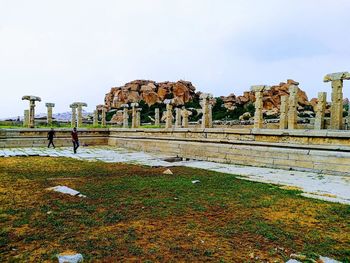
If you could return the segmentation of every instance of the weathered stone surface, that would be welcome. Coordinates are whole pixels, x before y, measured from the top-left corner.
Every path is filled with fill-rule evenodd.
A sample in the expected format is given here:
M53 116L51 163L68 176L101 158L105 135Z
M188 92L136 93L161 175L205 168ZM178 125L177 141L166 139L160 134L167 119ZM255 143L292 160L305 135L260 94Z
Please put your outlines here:
M174 105L182 105L194 98L195 94L195 88L191 82L180 80L176 82L162 82L158 83L154 81L146 80L137 80L130 82L121 87L115 87L111 88L110 92L106 94L105 99L105 104L109 109L116 108L120 108L122 104L136 102L143 100L150 106L156 103L160 103L164 101L168 96L172 96L174 100Z
M293 80L289 79L286 83L282 82L278 85L271 86L270 89L264 90L263 95L263 113L269 112L271 116L272 115L278 114L280 111L281 100L281 96L289 95L289 87L292 85L298 85L299 83ZM232 93L226 97L220 97L223 99L225 107L230 110L234 110L238 105L246 105L250 103L254 103L256 99L255 98L255 91L252 90L244 92L242 96L237 96ZM307 96L305 92L300 89L299 88L297 93L298 101L298 105L302 108L310 104Z

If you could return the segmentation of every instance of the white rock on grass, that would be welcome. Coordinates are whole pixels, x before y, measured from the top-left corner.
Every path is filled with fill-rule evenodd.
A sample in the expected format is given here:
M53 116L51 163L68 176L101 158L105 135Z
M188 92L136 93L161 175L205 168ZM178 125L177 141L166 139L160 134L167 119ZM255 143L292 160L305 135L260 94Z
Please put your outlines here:
M67 253L62 253L58 255L57 255L59 263L76 263L83 262L83 258L82 254L75 254Z
M79 192L73 189L66 186L62 186L58 185L60 186L51 187L46 189L49 190L59 192L64 194L68 194L74 196L82 197L86 197L87 196L83 195Z
M194 180L193 179L192 184L196 184L201 182L198 180Z
M165 174L171 175L174 173L169 169L166 170L162 173Z
M326 257L320 256L319 260L324 263L340 263L342 262Z

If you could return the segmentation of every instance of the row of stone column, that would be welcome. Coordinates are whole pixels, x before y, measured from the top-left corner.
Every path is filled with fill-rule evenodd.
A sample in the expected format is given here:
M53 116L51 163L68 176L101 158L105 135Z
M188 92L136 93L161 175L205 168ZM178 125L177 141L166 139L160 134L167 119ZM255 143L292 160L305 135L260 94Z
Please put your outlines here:
M121 105L123 108L123 127L128 129L129 125L129 113L131 112L132 115L132 121L131 128L137 128L141 126L141 117L140 119L141 112L141 108L137 108L139 104L135 103L131 103L131 111L129 110L129 105L125 104ZM201 98L202 112L203 113L202 120L202 128L209 128L213 127L212 120L212 105L209 100L212 99L212 95L208 94L201 94ZM189 124L189 117L191 112L184 107L180 108L175 106L175 128L188 128ZM174 100L170 99L167 99L163 102L166 104L165 121L165 128L169 129L173 127L173 114ZM154 122L156 126L160 126L160 113L159 108L156 108Z
M28 100L29 102L29 109L25 110L24 111L23 126L25 127L34 128L35 126L35 112L36 102L41 102L41 98L36 96L24 96L23 95L22 100ZM52 119L53 111L53 107L55 107L55 104L53 103L46 103L47 111L47 124L50 125L52 124L53 117Z
M330 128L337 130L343 129L343 80L350 80L350 73L346 72L342 72L338 73L333 73L329 74L324 77L324 82L332 82L331 109ZM280 129L297 129L297 114L298 100L297 95L299 87L295 85L291 85L289 88L289 95L281 96L280 115L280 121L279 125ZM252 86L251 90L255 92L255 96L256 100L255 103L254 128L261 129L263 126L263 92L270 89L270 87L265 85L259 85L255 86ZM325 127L324 123L326 104L326 92L318 92L318 102L316 108L316 112L314 129L324 129Z

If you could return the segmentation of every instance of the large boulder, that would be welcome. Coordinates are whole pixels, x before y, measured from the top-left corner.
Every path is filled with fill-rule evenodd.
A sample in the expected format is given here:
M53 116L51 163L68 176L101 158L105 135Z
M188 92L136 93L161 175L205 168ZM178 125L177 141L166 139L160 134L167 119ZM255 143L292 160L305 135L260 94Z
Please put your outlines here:
M265 90L263 93L263 103L264 111L275 114L279 112L281 101L281 96L289 95L289 87L292 85L299 85L299 83L293 80L288 79L286 83L282 81L280 84L272 86L269 90ZM252 91L245 91L242 96L237 96L232 93L226 97L220 97L223 99L225 107L229 110L234 110L238 105L243 106L250 104L255 102L255 93ZM301 108L305 107L306 105L310 105L306 93L299 88L297 96L298 98L298 103Z
M176 82L162 82L158 83L154 81L148 80L136 80L125 84L124 86L111 88L110 92L106 94L105 99L105 104L108 109L120 108L122 104L144 101L150 106L156 103L161 103L165 99L169 97L174 98L175 105L182 105L192 100L195 96L195 88L191 82L180 80Z

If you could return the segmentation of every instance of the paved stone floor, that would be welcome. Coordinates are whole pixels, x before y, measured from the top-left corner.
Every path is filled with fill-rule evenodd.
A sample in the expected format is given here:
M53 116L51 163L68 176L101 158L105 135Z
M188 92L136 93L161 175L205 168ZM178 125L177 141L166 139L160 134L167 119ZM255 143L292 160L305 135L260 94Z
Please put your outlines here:
M62 147L54 149L40 148L22 148L0 149L0 157L21 156L36 156L69 157L84 160L92 161L115 162L121 162L139 164L153 166L162 166L166 167L175 166L184 166L205 169L220 172L239 175L241 179L281 185L282 188L296 188L302 190L304 196L335 202L350 204L350 177L312 173L312 172L289 171L285 170L228 164L223 164L211 162L191 160L171 163L163 160L166 156L157 156L142 152L131 151L119 148L106 146L100 146L98 147L80 147L77 154L72 154L72 148L68 147Z

